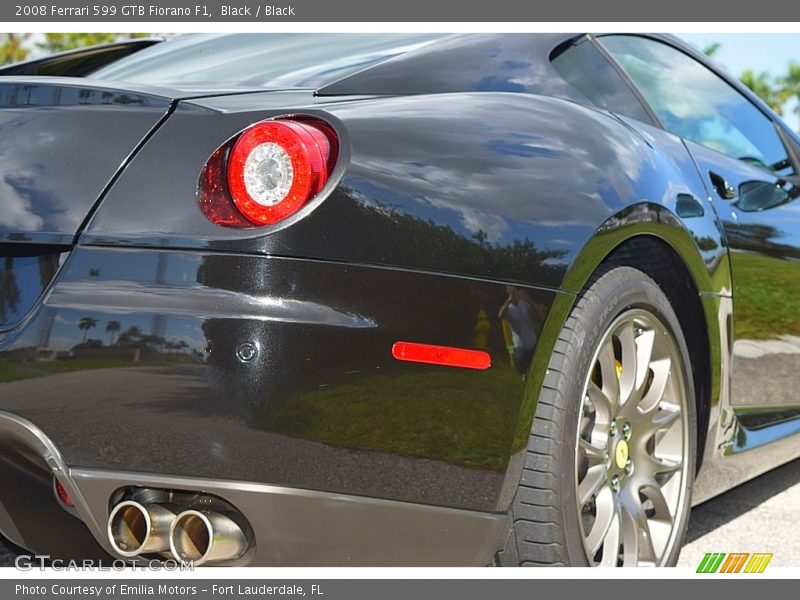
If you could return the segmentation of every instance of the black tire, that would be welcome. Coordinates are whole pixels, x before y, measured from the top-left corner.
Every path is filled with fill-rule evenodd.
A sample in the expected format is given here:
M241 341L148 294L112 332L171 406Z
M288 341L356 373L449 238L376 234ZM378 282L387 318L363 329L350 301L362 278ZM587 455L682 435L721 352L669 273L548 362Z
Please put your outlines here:
M664 553L664 565L676 565L684 538L691 504L691 491L696 462L696 407L690 359L686 342L677 317L668 299L656 283L641 271L625 266L603 268L590 279L564 325L552 354L539 399L526 452L525 465L509 515L509 530L503 549L497 554L496 563L500 566L585 566L589 564L583 545L576 502L575 479L575 453L580 401L585 379L597 348L604 334L618 316L630 309L639 308L653 313L670 329L684 366L687 410L689 455L684 482L686 489L680 522L676 522L677 537L672 549Z

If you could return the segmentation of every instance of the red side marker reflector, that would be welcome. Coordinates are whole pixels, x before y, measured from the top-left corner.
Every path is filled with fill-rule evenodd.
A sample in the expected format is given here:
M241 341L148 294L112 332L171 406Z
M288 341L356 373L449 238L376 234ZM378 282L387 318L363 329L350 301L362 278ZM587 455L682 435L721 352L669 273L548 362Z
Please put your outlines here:
M486 352L467 349L408 342L396 342L392 347L392 355L396 360L445 366L466 368L482 370L488 369L491 365L491 356Z
M66 506L71 507L74 505L73 501L68 493L61 483L61 482L56 479L55 482L55 489L60 501Z

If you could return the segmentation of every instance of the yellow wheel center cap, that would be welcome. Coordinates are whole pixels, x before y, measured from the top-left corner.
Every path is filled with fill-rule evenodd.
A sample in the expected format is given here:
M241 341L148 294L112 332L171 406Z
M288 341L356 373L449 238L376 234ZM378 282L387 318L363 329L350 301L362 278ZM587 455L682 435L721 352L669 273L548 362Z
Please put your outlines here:
M627 440L622 439L617 442L615 453L615 462L617 467L621 469L625 468L629 457L629 450Z

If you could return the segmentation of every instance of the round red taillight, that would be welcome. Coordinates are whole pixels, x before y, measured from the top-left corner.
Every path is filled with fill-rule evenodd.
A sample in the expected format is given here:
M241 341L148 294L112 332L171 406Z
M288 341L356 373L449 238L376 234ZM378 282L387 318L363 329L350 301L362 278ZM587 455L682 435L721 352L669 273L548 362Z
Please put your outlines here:
M328 178L327 165L330 154L330 143L323 132L306 122L283 120L258 123L245 130L234 143L228 160L227 171L228 185L234 204L247 220L257 225L268 225L278 222L295 213L321 190Z
M208 219L217 224L232 227L247 227L273 225L296 213L321 191L327 181L338 151L338 140L332 127L319 120L281 118L257 123L247 128L230 142L216 151L204 168L200 178L199 201L201 209Z

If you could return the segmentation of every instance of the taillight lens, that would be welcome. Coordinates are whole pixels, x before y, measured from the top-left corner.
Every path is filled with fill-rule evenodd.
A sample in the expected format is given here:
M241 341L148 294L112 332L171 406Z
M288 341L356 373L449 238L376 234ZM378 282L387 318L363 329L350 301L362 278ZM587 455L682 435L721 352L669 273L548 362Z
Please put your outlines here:
M61 482L57 479L55 479L55 487L56 493L59 499L65 506L69 507L73 507L74 503L71 497Z
M224 226L239 227L265 226L277 223L297 212L322 190L334 165L338 148L338 141L332 128L325 123L313 120L287 119L277 119L255 123L213 154L200 175L199 204L205 215L213 222Z

